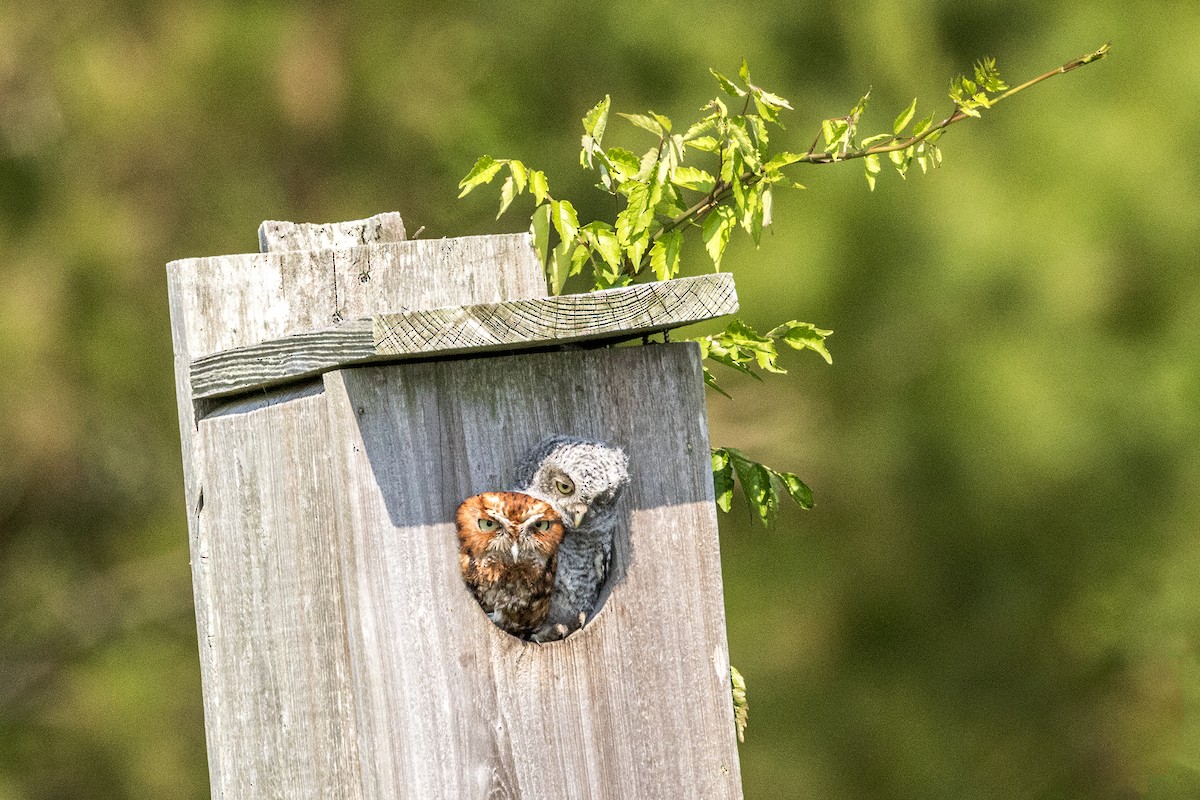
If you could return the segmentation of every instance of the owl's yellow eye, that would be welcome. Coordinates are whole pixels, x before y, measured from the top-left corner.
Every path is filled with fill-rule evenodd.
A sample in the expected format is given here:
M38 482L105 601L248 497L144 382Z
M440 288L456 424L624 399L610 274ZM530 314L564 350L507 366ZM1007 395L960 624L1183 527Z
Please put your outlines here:
M480 518L478 521L478 526L481 531L489 532L498 529L499 525L496 521L488 518Z
M573 493L575 489L574 484L567 478L560 478L556 480L555 485L556 490L561 494L565 496Z
M544 520L538 520L534 525L535 530L542 532L548 531L551 526L551 521L542 519Z

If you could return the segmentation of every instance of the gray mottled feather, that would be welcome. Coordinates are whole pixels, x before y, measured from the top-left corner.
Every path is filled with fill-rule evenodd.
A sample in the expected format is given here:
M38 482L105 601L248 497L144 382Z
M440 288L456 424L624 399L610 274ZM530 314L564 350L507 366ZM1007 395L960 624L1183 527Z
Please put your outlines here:
M627 457L622 449L599 441L558 434L539 442L522 457L514 473L517 490L548 501L562 516L568 530L561 546L550 613L539 638L546 640L558 638L578 628L592 613L611 560L616 526L618 501L629 478ZM571 496L565 497L555 489L556 479L564 474L577 488ZM587 507L579 525L573 524L574 512Z

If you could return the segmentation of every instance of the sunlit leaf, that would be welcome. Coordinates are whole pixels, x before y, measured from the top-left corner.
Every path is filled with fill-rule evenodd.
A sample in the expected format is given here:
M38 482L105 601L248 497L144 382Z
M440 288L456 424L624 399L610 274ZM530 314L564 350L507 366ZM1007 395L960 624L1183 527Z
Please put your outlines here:
M528 173L528 186L530 191L533 195L536 203L541 204L543 203L548 193L548 184L545 174L539 170L530 170Z
M660 137L665 134L664 126L658 121L652 117L640 114L630 114L618 112L620 116L626 119L638 127L642 128Z
M602 140L605 130L611 101L610 96L606 94L605 98L587 112L582 121L585 132L591 136L598 145Z
M747 92L730 81L727 77L713 69L710 68L710 71L717 80L722 90L731 96L738 97L745 97Z
M812 491L799 477L792 473L784 472L776 472L775 474L785 488L789 496L803 509L811 509L814 504Z
M578 217L571 203L567 200L551 201L551 220L562 241L573 241L579 228Z
M879 155L877 153L864 156L865 175L871 192L875 187L876 177L882 168L880 161Z
M678 230L672 230L659 237L652 247L650 253L650 265L655 275L658 280L667 280L675 277L679 270L683 238L682 233Z
M671 180L675 185L683 188L706 193L710 192L715 187L715 178L704 170L688 166L678 166L672 173Z
M713 115L702 119L690 126L686 133L682 137L685 143L689 143L693 140L713 129L715 122Z
M634 177L640 171L640 161L634 153L624 148L614 147L607 150L606 155L610 163L617 173L618 180L624 182Z
M763 465L746 457L739 451L732 448L727 448L737 479L740 484L745 498L751 510L764 525L770 522L778 508L779 502L777 493L773 485L771 472Z
M622 262L621 247L616 232L612 226L604 222L596 221L588 224L581 229L595 250L615 274L620 271Z
M898 136L911 121L915 113L917 100L915 97L912 102L894 121L893 130L894 134Z
M832 358L823 341L834 331L820 329L809 323L804 323L793 320L776 327L767 333L767 337L779 339L792 348L798 350L808 349L818 353L828 363L832 364Z
M706 249L716 268L719 268L722 256L729 239L730 233L737 221L734 211L727 206L722 205L715 208L706 216L702 224L702 236Z
M560 295L571 270L571 256L576 244L571 240L562 240L551 252L547 269L551 294Z
M479 158L469 173L459 182L458 186L461 190L458 196L460 199L481 184L490 183L503 165L490 156L484 155Z
M549 240L551 208L549 204L542 204L537 207L532 215L530 231L533 245L544 268L548 268L549 248Z
M514 176L510 174L503 184L501 190L501 197L499 210L496 216L497 220L505 212L511 203L515 196L516 192Z
M701 136L691 140L686 141L686 145L701 151L713 153L717 152L721 148L718 142L714 137L708 136Z

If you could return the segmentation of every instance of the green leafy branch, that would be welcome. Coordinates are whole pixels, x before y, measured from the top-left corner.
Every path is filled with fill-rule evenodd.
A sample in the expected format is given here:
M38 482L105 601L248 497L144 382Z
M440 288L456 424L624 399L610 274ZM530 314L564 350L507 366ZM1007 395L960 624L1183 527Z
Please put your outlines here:
M603 146L612 101L608 95L584 116L579 164L596 175L596 186L615 198L616 219L581 223L573 202L552 196L545 174L516 160L482 156L459 184L460 198L507 170L501 189L499 217L526 190L536 201L530 229L553 293L560 294L567 279L590 267L595 289L624 285L648 273L660 281L680 274L684 232L697 228L709 256L718 270L733 229L741 226L757 245L772 220L773 186L801 187L784 174L795 164L827 164L863 158L867 183L873 189L885 155L903 178L914 161L925 171L942 163L937 143L947 128L1052 77L1066 73L1107 56L1107 45L1010 89L1001 77L993 58L975 63L972 77L960 76L950 83L951 114L936 123L932 113L915 122L916 100L894 118L891 131L859 139L859 127L870 97L870 91L844 116L825 120L807 153L771 152L769 124L781 127L780 114L793 108L789 101L754 84L744 60L735 81L712 70L723 94L742 104L735 112L718 96L701 109L707 113L680 133L668 117L654 112L619 115L658 140L640 156L624 148ZM691 150L707 156L704 168L684 163Z
M735 475L753 516L757 517L764 525L770 523L780 507L780 489L803 509L811 509L813 505L813 496L810 488L795 474L775 470L751 459L738 449L723 447L711 449L715 497L718 508L727 513L731 510Z
M832 364L832 358L823 341L833 332L817 328L811 324L793 320L782 324L761 335L740 320L735 319L720 333L694 339L700 346L702 358L727 366L761 381L761 377L750 368L755 367L768 373L785 374L786 370L778 365L778 342L797 350L811 350L821 355L827 363ZM709 369L704 366L704 379L707 386L725 396L730 397L719 385Z

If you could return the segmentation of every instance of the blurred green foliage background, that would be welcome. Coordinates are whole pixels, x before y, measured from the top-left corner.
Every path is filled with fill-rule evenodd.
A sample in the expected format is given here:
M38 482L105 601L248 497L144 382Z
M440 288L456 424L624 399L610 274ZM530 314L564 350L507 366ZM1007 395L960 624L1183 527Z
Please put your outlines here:
M1113 41L1111 58L1036 88L944 137L945 167L930 176L884 174L871 195L857 165L800 170L809 191L776 194L774 229L758 251L736 237L725 259L737 276L746 321L762 329L794 317L834 330L832 368L810 353L785 355L790 375L758 384L723 376L735 400L710 397L713 440L805 477L817 493L815 511L789 510L771 529L750 526L744 505L722 521L730 653L748 681L752 715L741 762L747 798L1200 798L1200 292L1195 253L1200 240L1200 18L1192 2L909 0L690 2L315 3L48 1L0 4L0 798L205 798L208 792L164 271L171 258L253 251L260 219L344 220L395 209L426 238L522 229L519 214L497 221L487 192L457 202L455 184L482 152L539 165L587 218L601 212L576 163L580 116L607 92L619 111L654 110L687 120L717 91L707 67L732 73L745 55L758 81L796 105L780 145L806 150L820 119L845 113L869 85L875 87L865 129L885 130L915 94L922 109L948 110L948 80L990 54L1012 84ZM637 132L613 119L611 142L647 147Z

